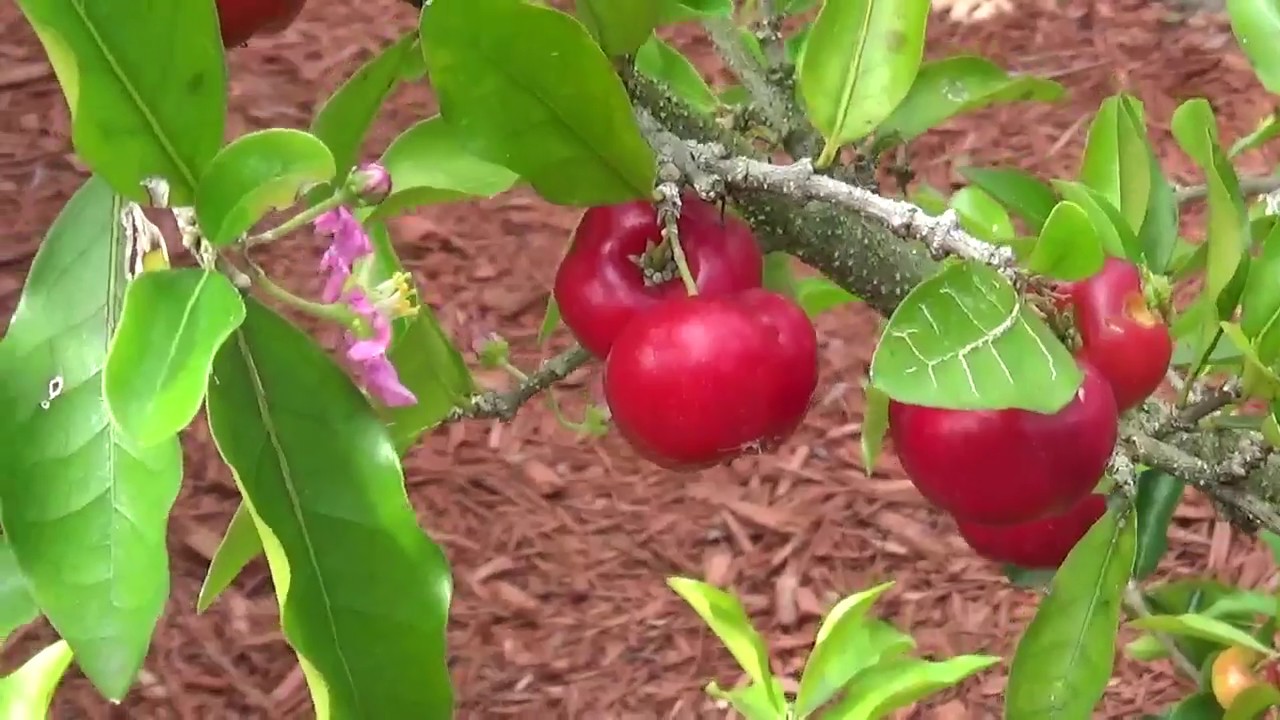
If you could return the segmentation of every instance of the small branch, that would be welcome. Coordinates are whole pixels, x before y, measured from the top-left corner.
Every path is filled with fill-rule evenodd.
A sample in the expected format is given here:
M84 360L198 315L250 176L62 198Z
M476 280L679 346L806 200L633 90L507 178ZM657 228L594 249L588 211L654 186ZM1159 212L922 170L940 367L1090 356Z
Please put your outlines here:
M768 72L743 45L739 29L731 18L708 18L704 24L710 38L721 56L741 82L755 102L763 116L780 137L786 137L792 129L792 102L776 87L769 81Z
M758 7L760 17L756 25L755 36L760 43L766 59L770 73L787 68L786 51L781 27L783 18L777 11L773 0L759 0Z
M508 421L514 417L521 406L535 395L565 378L592 358L591 353L576 345L570 349L544 361L536 371L528 374L527 378L513 389L504 393L492 392L479 394L472 397L468 406L455 408L446 419L447 423L467 418L474 419L496 419Z
M1265 176L1261 177L1242 177L1239 182L1241 193L1246 196L1270 193L1280 189L1280 176ZM1205 198L1209 191L1208 185L1194 185L1196 186L1175 187L1175 202L1181 204Z

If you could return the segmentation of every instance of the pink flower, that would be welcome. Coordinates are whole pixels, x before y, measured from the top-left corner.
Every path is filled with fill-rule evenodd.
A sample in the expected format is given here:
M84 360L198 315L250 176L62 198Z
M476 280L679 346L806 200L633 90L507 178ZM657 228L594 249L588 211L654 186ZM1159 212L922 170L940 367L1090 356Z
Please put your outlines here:
M377 205L387 198L392 190L392 182L389 173L385 167L376 163L369 163L356 170L351 180L361 201L368 205Z
M321 299L328 304L343 301L355 311L372 334L368 338L348 332L346 355L357 381L375 400L388 407L414 405L418 398L399 381L396 368L385 356L391 341L391 318L413 315L417 310L409 300L410 289L405 278L398 275L371 289L375 296L372 301L358 280L353 284L353 269L357 262L372 254L372 243L361 224L347 208L340 206L319 216L313 223L317 232L330 237L331 243L321 258L320 269L326 275Z

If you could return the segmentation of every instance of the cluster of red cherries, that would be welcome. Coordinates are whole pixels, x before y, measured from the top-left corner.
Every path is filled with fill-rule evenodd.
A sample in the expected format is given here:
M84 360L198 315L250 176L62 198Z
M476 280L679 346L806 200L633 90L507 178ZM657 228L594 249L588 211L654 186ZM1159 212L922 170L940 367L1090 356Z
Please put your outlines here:
M714 466L747 452L768 452L794 433L808 411L818 378L817 336L807 315L793 300L763 288L763 256L749 227L741 220L690 192L683 193L676 234L697 292L692 295L677 270L670 242L664 240L658 211L654 203L639 201L590 208L583 214L556 274L553 293L564 323L584 348L604 360L604 393L615 427L642 457L664 468L687 471Z
M1145 298L1140 270L1127 260L1108 258L1100 271L1087 279L1059 286L1061 307L1070 309L1081 344L1075 356L1084 378L1074 398L1056 414L1045 414L1016 409L989 411L963 411L889 403L890 436L906 474L925 497L954 517L963 538L981 557L1026 568L1055 568L1106 510L1105 496L1095 493L1117 441L1118 415L1142 402L1161 385L1171 360L1174 345L1167 325L1150 309Z

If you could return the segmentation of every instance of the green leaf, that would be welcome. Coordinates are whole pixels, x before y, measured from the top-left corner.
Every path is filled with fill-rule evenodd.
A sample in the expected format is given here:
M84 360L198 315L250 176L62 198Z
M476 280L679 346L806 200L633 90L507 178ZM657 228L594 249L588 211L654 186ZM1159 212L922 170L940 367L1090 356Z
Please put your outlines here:
M230 143L211 162L198 187L195 208L197 219L207 239L216 246L229 245L250 229L271 209L287 207L295 203L301 190L309 184L332 180L336 173L334 158L323 142L306 132L282 128L272 128L243 135Z
M954 193L950 199L949 206L957 212L961 226L980 239L995 243L1006 243L1014 237L1015 231L1010 218L1003 206L992 197L976 186L966 186Z
M240 292L225 275L195 267L142 273L127 285L118 329L111 342L105 364L103 382L106 403L114 424L142 446L149 446L176 435L194 419L204 398L204 390L216 351L243 320L245 311Z
M15 556L6 536L0 534L0 644L3 644L13 631L35 620L39 616L39 611L19 567Z
M964 655L937 662L913 658L900 658L887 661L861 673L846 687L843 699L823 716L823 720L879 720L926 697L956 685L973 675L1000 662L999 656Z
M519 176L502 166L477 158L464 149L466 142L461 133L438 115L417 123L403 132L387 147L380 161L392 178L392 193L370 213L370 219L385 219L416 207L473 198L490 198L508 190L519 180Z
M1053 180L1052 184L1063 199L1075 203L1085 210L1107 255L1120 258L1134 258L1140 252L1137 237L1117 210L1108 200L1095 190L1081 183L1062 180Z
M888 409L890 397L874 386L867 383L864 388L865 406L860 441L865 473L869 476L873 473L883 446L883 441L889 429Z
M198 180L222 145L226 110L226 69L213 3L157 3L152 0L114 0L108 3L79 0L19 0L18 4L38 36L63 89L72 117L72 141L77 156L118 192L139 203L148 200L140 182L154 175L168 179L172 205L191 206Z
M1015 214L1022 218L1035 233L1039 232L1058 202L1056 195L1050 187L1024 171L1013 168L987 168L965 167L959 171L964 178L989 194Z
M436 0L423 11L420 30L425 58L443 117L461 131L465 150L476 157L505 166L524 178L542 198L555 204L586 206L618 203L651 196L656 175L655 156L637 127L629 100L607 57L577 20L557 10L509 0Z
M885 0L826 0L812 25L798 69L798 87L808 118L828 142L816 164L822 166L828 163L841 146L862 139L884 121L907 96L920 68L929 7L928 0L889 2Z
M1259 531L1258 535L1266 544L1271 552L1273 558L1273 562L1280 567L1280 536L1266 529ZM1268 614L1276 614L1273 612Z
M824 277L805 277L797 280L795 284L795 300L811 319L823 313L840 306L859 301L858 297Z
M1160 716L1164 720L1221 720L1224 715L1224 711L1210 691L1204 691L1188 696Z
M1183 496L1185 484L1181 479L1158 470L1146 470L1139 475L1137 486L1137 496L1135 502L1138 526L1138 542L1133 574L1134 579L1143 580L1152 573L1167 550L1168 529L1174 513Z
M686 102L693 109L702 113L713 113L721 103L699 71L686 56L656 36L650 36L639 49L635 57L635 69L647 77L665 84L675 96ZM608 0L597 0L602 3Z
M1240 302L1240 327L1245 337L1253 343L1259 361L1270 368L1280 357L1280 223L1276 223L1263 241L1260 253L1251 264Z
M940 191L927 183L922 182L908 190L908 200L919 207L930 215L941 215L949 206L949 198Z
M784 40L784 52L787 62L794 66L798 66L801 64L809 35L812 28L812 24L806 24Z
M1112 507L1076 545L1055 574L1051 587L1019 642L1012 662L1006 694L1005 719L1010 720L1072 720L1092 717L1112 672L1123 592L1131 576L1137 546L1137 518L1131 506L1119 511Z
M721 641L754 684L764 688L769 706L781 714L785 706L785 699L773 684L774 677L770 669L768 650L763 638L756 632L738 599L731 594L709 584L688 578L668 577L667 585L689 604Z
M169 592L168 554L165 541L168 516L181 481L181 451L176 437L142 448L111 425L103 393L102 369L120 316L125 284L125 239L119 223L123 204L102 178L93 177L75 193L49 230L34 259L23 293L0 347L0 403L8 410L0 415L0 434L9 442L0 458L0 522L39 608L74 651L80 668L105 697L118 700L127 692L143 660Z
M906 142L956 116L995 104L1027 101L1054 102L1064 97L1065 89L1055 81L1027 75L1011 75L997 65L982 57L963 55L923 63L906 96L876 130L880 136Z
M1123 650L1126 656L1141 662L1149 662L1167 657L1168 651L1158 638L1149 634L1143 634L1136 639L1126 644Z
M694 20L706 18L728 18L732 16L734 9L733 0L660 0L662 14L660 24L668 24L688 20Z
M1083 377L1073 358L1042 321L1022 304L1015 289L997 272L981 263L950 263L943 271L914 288L892 315L872 359L870 377L872 385L901 403L954 409L1018 408L1045 413L1057 412L1073 398Z
M404 480L390 436L361 393L323 349L300 330L251 298L244 323L218 354L208 388L207 415L216 446L232 472L262 541L279 599L284 635L310 672L309 685L333 717L448 717L453 699L445 654L445 624L452 589L448 565L441 551L422 534L404 488Z
M650 37L659 20L659 5L653 0L574 0L578 18L609 56L621 56L633 53Z
M204 613L223 591L231 584L249 562L262 553L263 547L261 539L253 523L253 519L242 501L237 507L211 562L197 600L197 613Z
M1280 117L1273 111L1260 120L1257 126L1252 132L1233 143L1228 153L1229 158L1234 158L1239 155L1250 150L1256 149L1280 136Z
M1253 720L1263 716L1263 712L1269 708L1280 707L1280 690L1269 684L1263 683L1246 688L1234 699L1224 715L1224 720Z
M359 159L361 147L382 105L401 81L405 70L413 59L420 58L421 53L415 32L406 34L365 63L338 88L317 111L310 128L311 133L326 145L333 157L337 172L336 183L342 183ZM398 185L400 179L392 176ZM314 197L313 202L323 198Z
M805 717L827 703L840 689L860 672L876 663L880 657L863 651L867 649L855 642L866 626L866 614L878 598L894 584L888 582L845 597L832 608L820 625L813 648L804 666L795 703L794 712L797 717Z
M1038 239L1026 261L1026 267L1033 272L1053 278L1070 281L1078 280L1091 276L1101 269L1105 258L1104 250L1087 212L1078 205L1069 201L1063 201L1053 209L1040 231Z
M1274 41L1280 31L1280 7L1272 0L1227 0L1226 7L1233 33L1238 40L1241 49L1250 62L1260 82L1270 93L1280 93L1280 49Z
M49 717L54 694L73 658L72 649L65 640L59 640L42 649L16 670L0 680L0 716L12 720Z
M1146 215L1151 189L1150 161L1146 139L1145 127L1141 125L1142 107L1136 100L1123 94L1106 98L1100 106L1090 128L1079 177L1081 182L1095 190L1120 212L1131 230L1138 232Z
M789 254L779 251L765 253L763 271L763 284L764 288L791 298L795 298L797 287L797 279L794 272L792 258Z
M1179 615L1153 615L1135 619L1128 624L1137 629L1205 640L1222 645L1236 645L1248 648L1270 657L1275 657L1275 651L1257 641L1248 633L1233 626L1222 620L1195 613L1186 613Z
M1198 164L1205 175L1208 188L1209 217L1206 233L1207 254L1205 280L1205 294L1216 299L1221 295L1231 281L1246 250L1249 230L1248 220L1235 171L1217 143L1217 127L1213 112L1206 99L1193 99L1185 102L1176 109L1171 120L1171 129L1180 147Z
M561 324L561 315L556 301L554 295L549 293L546 309L544 313L544 317L540 325L537 338L540 345L545 343L551 335Z

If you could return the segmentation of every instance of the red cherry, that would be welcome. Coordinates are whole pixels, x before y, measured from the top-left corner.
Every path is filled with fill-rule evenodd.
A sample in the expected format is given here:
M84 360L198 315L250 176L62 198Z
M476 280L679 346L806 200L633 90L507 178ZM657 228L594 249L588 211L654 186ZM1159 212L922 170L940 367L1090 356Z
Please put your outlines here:
M679 277L650 286L632 258L645 252L647 243L659 244L661 237L655 206L650 202L637 201L590 208L584 213L574 233L569 250L560 265L555 279L554 293L563 321L583 347L598 357L606 357L617 334L635 317L670 299L688 295ZM701 296L719 296L762 286L763 256L748 225L727 214L722 221L719 209L688 192L683 195L683 206L677 229L690 269Z
M294 21L305 5L306 0L215 0L223 45L227 48L240 46L256 35L277 33L285 29Z
M1074 398L1054 415L1015 409L969 411L924 407L890 401L890 434L905 473L928 500L960 520L991 525L1015 525L1063 512L1091 491L1103 475L1117 439L1117 413L1114 399L1103 375L1086 362L1079 363L1085 377Z
M1098 494L1089 494L1064 513L1025 523L1003 526L993 526L957 520L958 532L977 554L990 560L1030 569L1056 569L1072 549L1106 510L1106 497Z
M1167 325L1149 309L1144 298L1141 275L1137 266L1126 260L1108 256L1100 272L1076 284L1072 293L1075 320L1081 339L1080 357L1095 365L1110 382L1120 413L1130 409L1152 394L1164 380L1173 354L1173 341Z
M789 299L762 289L751 289L733 295L713 297L702 295L672 299L635 318L618 336L604 364L604 392L616 427L641 456L669 470L695 470L718 464L750 450L763 452L774 448L794 432L806 414L818 380L817 335L805 312Z

